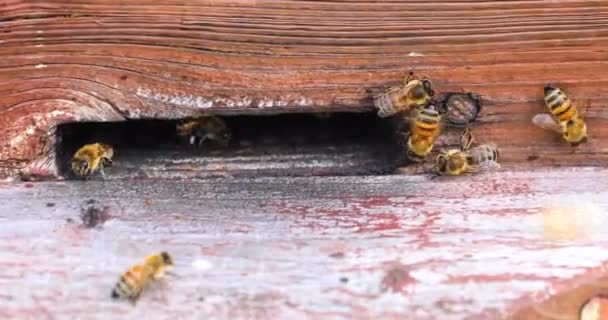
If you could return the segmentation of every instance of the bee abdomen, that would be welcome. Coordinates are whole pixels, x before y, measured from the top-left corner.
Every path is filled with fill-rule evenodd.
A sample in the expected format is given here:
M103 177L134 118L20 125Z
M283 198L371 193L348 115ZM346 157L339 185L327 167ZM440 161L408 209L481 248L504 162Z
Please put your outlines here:
M123 276L113 289L111 297L116 299L119 298L123 298L130 297L133 295L133 291L130 286L126 283L125 277Z
M575 107L568 101L567 102L563 104L561 108L554 110L556 111L554 114L559 120L561 122L567 121L571 119L577 115L577 111Z

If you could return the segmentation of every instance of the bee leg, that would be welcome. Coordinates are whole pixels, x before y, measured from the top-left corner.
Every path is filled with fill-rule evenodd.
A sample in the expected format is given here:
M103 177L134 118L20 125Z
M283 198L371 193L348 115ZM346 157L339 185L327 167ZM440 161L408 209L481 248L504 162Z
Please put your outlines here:
M480 172L482 170L477 166L473 167L471 167L467 168L466 173L473 174Z
M159 279L158 283L159 283L161 291L161 296L162 300L165 304L168 303L166 292L169 288L167 281L163 278L164 279Z
M102 164L105 166L109 167L113 166L113 162L112 160L107 158L103 158L102 160Z
M435 172L436 173L431 173L430 178L429 176L429 181L432 180L433 180L438 177L441 176L441 175Z
M135 306L137 303L139 299L141 294L141 290L138 291L133 293L134 294L130 297L130 301L133 306Z
M470 127L467 126L461 135L460 140L460 142L461 150L464 151L468 150L471 146L474 140L473 136L470 130Z
M411 70L405 80L405 85L406 85L411 81L415 79L414 72L412 71Z

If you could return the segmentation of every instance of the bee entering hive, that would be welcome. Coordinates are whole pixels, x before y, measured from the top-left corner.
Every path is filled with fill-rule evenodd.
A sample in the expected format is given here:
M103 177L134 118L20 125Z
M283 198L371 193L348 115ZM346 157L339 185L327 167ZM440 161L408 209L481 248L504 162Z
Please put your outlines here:
M374 113L341 113L224 116L169 120L139 120L97 123L85 122L61 124L57 129L56 158L59 174L67 179L157 178L198 178L228 176L294 176L349 175L390 174L405 161L400 137L397 133L395 120L390 118L380 118ZM107 152L93 152L96 145L111 146L111 158ZM102 155L107 157L96 161L89 159L90 155Z

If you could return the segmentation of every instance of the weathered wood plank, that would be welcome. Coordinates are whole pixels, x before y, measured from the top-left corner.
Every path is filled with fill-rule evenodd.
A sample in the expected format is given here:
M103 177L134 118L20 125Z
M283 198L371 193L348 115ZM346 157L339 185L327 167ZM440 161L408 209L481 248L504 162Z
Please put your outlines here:
M57 123L68 121L112 121L144 117L173 118L208 112L232 113L236 112L277 113L307 110L368 110L372 108L370 94L400 82L406 72L411 70L431 76L440 92L467 91L481 93L485 104L476 130L481 142L500 142L505 163L521 163L532 157L535 165L602 165L606 163L606 117L604 108L608 93L603 89L608 83L606 56L608 41L608 7L604 1L446 1L386 2L358 1L343 2L299 1L140 1L136 4L110 0L106 1L37 1L10 1L0 8L0 125L0 176L22 173L56 174L51 146L54 141L53 129ZM574 150L565 146L553 135L531 127L530 120L535 113L543 111L542 85L552 82L564 87L589 119L591 142Z
M595 293L608 293L604 272L608 261L608 221L605 214L608 204L608 169L581 168L489 174L450 179L415 176L226 179L208 180L142 180L0 184L0 298L0 319L46 319L69 318L106 319L119 317L157 319L199 318L214 319L404 319L496 319L506 317L537 319L542 315L560 315L543 319L575 319L581 303ZM108 294L120 273L147 254L166 249L174 255L177 266L165 289L152 287L136 306L111 300ZM99 219L82 222L81 207L89 198L98 201ZM547 297L562 298L546 302Z

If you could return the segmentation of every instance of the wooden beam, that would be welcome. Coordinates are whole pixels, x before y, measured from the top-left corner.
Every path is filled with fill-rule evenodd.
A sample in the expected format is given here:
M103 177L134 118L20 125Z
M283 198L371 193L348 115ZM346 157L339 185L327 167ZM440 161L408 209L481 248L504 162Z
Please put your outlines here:
M58 123L74 121L118 121L145 117L176 118L202 113L277 113L311 111L372 110L371 95L400 82L409 70L430 76L439 92L467 91L481 94L485 103L475 130L480 142L499 142L505 163L533 165L602 165L606 163L607 136L604 107L608 94L604 89L607 85L608 7L604 1L465 1L383 2L361 1L348 2L290 1L167 1L147 0L128 5L125 1L105 0L56 3L52 1L10 1L0 9L0 176L14 176L18 174L56 175L53 153L54 129ZM546 111L542 101L542 87L549 82L562 86L577 103L589 122L590 142L575 149L566 146L553 134L530 126L534 113ZM437 143L439 147L454 142L458 133L452 130Z
M608 169L583 168L488 174L450 179L428 179L418 176L272 178L197 180L141 180L0 184L0 319L47 319L70 318L109 319L125 315L153 319L192 317L215 319L339 318L360 319L575 319L583 302L597 294L608 294L605 271L608 264L607 233ZM146 255L166 249L173 255L177 266L164 287L153 285L145 291L137 305L110 300L110 291L121 273Z

